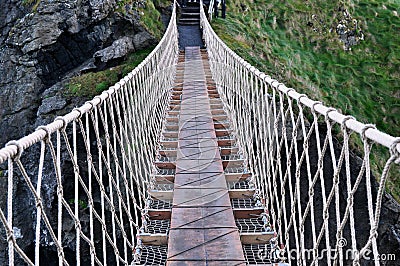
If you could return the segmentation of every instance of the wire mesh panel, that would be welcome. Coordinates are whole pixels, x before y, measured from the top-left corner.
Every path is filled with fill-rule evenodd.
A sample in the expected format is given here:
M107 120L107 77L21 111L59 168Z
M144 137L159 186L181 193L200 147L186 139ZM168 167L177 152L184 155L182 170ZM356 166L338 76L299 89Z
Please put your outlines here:
M148 199L148 206L147 204L146 209L171 209L172 207L172 200L162 200L152 199Z
M265 232L270 232L272 228L267 228L267 225L264 218L262 217L258 217L256 218L240 219L236 219L235 222L240 232L246 233Z
M168 231L170 227L170 220L151 220L149 219L143 224L142 229L144 233L155 234L167 234Z
M136 259L134 264L132 265L152 265L156 266L160 265L164 265L166 264L167 254L167 247L166 245L156 246L150 246L142 245L136 249Z
M243 244L243 249L246 261L247 264L252 265L263 265L270 264L273 262L277 261L277 259L272 257L273 255L271 248L271 245L267 244L245 244L244 246Z
M243 209L250 208L263 207L263 206L260 200L252 198L242 198L244 199L237 198L233 198L235 199L231 199L232 208L237 209Z
M170 168L168 169L157 169L157 175L175 175L175 173L176 169L172 169Z
M172 183L157 183L152 185L152 189L156 190L157 191L172 191L174 187L174 184Z
M228 182L227 184L229 189L249 189L254 188L254 185L248 180L244 180L242 181Z

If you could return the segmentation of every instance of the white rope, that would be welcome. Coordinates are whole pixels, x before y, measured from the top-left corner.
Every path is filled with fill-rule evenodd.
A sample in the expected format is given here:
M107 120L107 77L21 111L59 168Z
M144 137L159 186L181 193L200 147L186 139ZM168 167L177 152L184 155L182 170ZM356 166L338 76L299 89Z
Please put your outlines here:
M45 152L45 142L41 140L41 146L40 157L38 174L37 183L36 189L39 197L41 196L41 189L42 177L44 160ZM40 239L41 223L41 214L42 210L39 208L36 215L37 216L36 223L36 232L35 239ZM39 255L40 241L35 242L35 265L39 265Z
M158 140L173 84L179 50L175 6L170 23L161 41L142 63L119 82L92 100L62 117L58 117L51 123L38 129L33 133L17 141L9 142L7 146L0 150L0 166L7 161L5 174L8 181L7 200L7 210L0 209L0 219L7 235L3 237L8 243L8 263L13 266L16 262L15 251L27 265L38 265L41 259L43 234L47 234L53 244L57 249L59 265L68 265L65 255L65 244L71 246L70 239L65 239L65 228L75 235L75 253L74 264L78 265L90 261L90 265L104 265L112 263L116 265L129 265L133 258L132 252L136 244L136 235L140 227L142 213L148 193L147 185L153 170L154 155L158 145ZM24 188L30 193L36 203L36 219L30 223L37 227L32 240L35 256L30 258L18 244L18 235L12 230L19 225L13 223L15 190ZM44 186L42 180L44 176L56 178L57 200L53 203L43 202ZM57 215L53 216L45 206L56 203ZM34 188L30 175L34 171L38 182ZM28 172L24 168L33 165L35 160L39 162ZM16 185L13 181L20 172L21 177ZM34 153L36 145L40 145L39 154ZM51 166L46 164L49 157L52 161ZM14 169L14 163L18 166L19 172ZM73 228L66 228L72 222ZM56 132L53 140L50 135ZM27 159L33 163L27 164ZM66 193L66 188L71 189Z
M0 165L5 164L8 185L6 210L0 210L0 219L6 233L9 265L16 264L14 251L28 265L38 265L42 234L46 231L57 249L60 265L67 265L64 251L63 228L70 220L74 226L77 266L87 256L92 264L105 265L111 261L117 265L128 265L133 258L132 250L138 244L135 235L140 227L151 177L154 173L154 155L159 147L158 142L173 84L178 53L175 7L170 24L161 42L140 65L114 86L80 107L20 140L11 142L0 151ZM293 248L298 253L298 265L318 265L318 256L334 253L333 264L344 264L347 249L353 249L355 257L350 258L354 265L359 265L362 257L372 248L373 257L378 258L377 235L383 195L390 168L399 161L400 141L368 125L363 124L301 94L255 69L229 49L215 34L208 23L201 4L201 24L209 55L212 74L231 120L234 133L240 145L239 151L247 160L247 167L268 210L267 221L277 234L279 252L290 254ZM28 257L18 244L18 240L13 228L18 226L13 219L15 190L17 185L26 187L36 202L36 210L35 253L34 261ZM373 197L370 159L373 143L387 148L390 155L380 174L378 194ZM354 208L361 182L365 182L367 203L365 207L370 225L368 240L363 242L357 238L358 208ZM42 180L44 175L54 175L57 182L57 216L53 218L44 206ZM358 173L354 173L350 150L351 139L358 137L364 153L361 167L356 165ZM28 160L39 162L35 169L29 169L38 176L35 188L25 168L27 157L32 155L30 146L40 145L40 152ZM46 153L50 153L53 169L45 165ZM347 237L351 245L341 246L342 237ZM66 183L73 187L69 195L64 192ZM14 181L19 172L22 177L16 185ZM72 162L72 173L64 167ZM344 137L338 144L336 132ZM88 215L87 227L81 219ZM331 266L331 260L325 256L327 264ZM56 131L55 141L50 135ZM331 168L333 174L328 174L327 168ZM320 253L322 248L327 250L324 254ZM310 258L307 250L313 250Z
M274 229L281 245L280 252L291 253L290 262L301 265L336 264L342 265L349 261L358 266L363 255L369 254L371 259L378 258L377 233L384 189L389 170L399 159L400 149L399 140L380 131L372 126L361 123L352 117L342 115L336 109L324 106L321 102L312 100L257 70L228 48L213 31L201 5L201 25L210 61L210 67L219 92L232 122L232 127L255 180L255 185L264 199ZM389 151L391 156L381 168L380 178L377 197L373 196L372 189L370 156L372 152L371 147L373 143ZM369 219L370 229L368 240L357 235L357 228L366 222L359 219ZM358 163L350 151L355 145L360 151L364 150L362 163ZM357 198L367 198L366 202L356 203ZM365 182L366 189L360 189L361 182ZM395 165L395 172L400 168ZM293 257L293 249L297 255Z
M7 201L7 231L8 247L9 265L14 265L14 257L13 238L14 238L12 230L13 226L13 174L14 172L12 159L10 157L8 160L8 191L7 196L8 194Z

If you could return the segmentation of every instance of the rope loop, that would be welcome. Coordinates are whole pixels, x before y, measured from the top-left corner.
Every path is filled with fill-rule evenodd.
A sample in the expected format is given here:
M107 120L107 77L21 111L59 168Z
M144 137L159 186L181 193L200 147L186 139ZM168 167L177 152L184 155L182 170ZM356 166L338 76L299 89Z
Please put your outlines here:
M93 101L86 101L85 104L87 104L91 105L90 110L89 108L89 112L93 110L95 105L91 102Z
M106 95L106 99L105 100L109 99L111 94L107 91L103 91L103 93L101 93Z
M44 139L46 143L49 143L51 138L51 133L48 127L46 126L40 126L36 128L36 131L41 130L45 131L46 133L45 139Z
M325 113L324 115L325 117L325 121L327 122L332 119L329 118L329 113L333 111L337 111L335 108L329 107Z
M346 123L347 121L352 119L355 120L355 118L353 116L349 115L345 116L345 117L342 122L343 125L347 127Z
M77 120L81 119L82 115L83 115L82 111L78 108L74 108L73 111L75 111L79 113L78 118L77 116Z
M75 230L77 230L81 231L81 227L82 228L79 219L75 224Z
M316 114L317 113L315 109L315 106L319 104L322 105L322 102L320 101L316 101L312 104L311 109L312 113L314 114L315 113Z
M365 134L365 132L369 129L376 129L376 126L372 124L366 124L361 130L360 134L363 141L366 142L370 141L371 140L367 138Z
M13 145L17 147L17 153L13 159L15 160L13 161L19 161L21 157L23 151L23 147L22 146L18 141L14 140L11 141L10 141L4 146L7 146L5 147Z
M43 209L43 206L42 201L39 197L36 201L36 208L39 209Z
M347 121L351 120L355 120L356 119L352 116L349 115L343 118L345 119L342 120L341 127L342 131L345 131L350 134L352 131L348 128L346 124L347 122Z
M300 94L300 95L297 99L297 105L301 106L300 105L301 103L301 99L305 97L307 98L309 97L305 94Z
M13 229L9 229L8 231L7 229L7 242L12 242L14 245L15 241Z
M273 80L271 83L271 86L276 89L278 89L278 88L281 83L277 80ZM274 83L279 83L276 85L274 85Z
M60 128L64 131L66 130L67 124L67 123L64 117L59 116L57 117L56 117L54 121L62 121L63 125L62 123L62 128Z
M58 186L57 191L57 195L59 196L63 196L63 190L62 186Z
M288 89L285 93L289 99L289 94L291 91L295 91L296 90L292 88L288 88Z
M279 92L279 87L282 86L286 86L282 83L278 82L278 84L276 88Z
M63 251L62 248L57 247L58 255L59 257L64 258L65 256Z
M100 102L99 103L100 106L103 102L103 101L102 97L98 95L99 96L95 96L94 99L99 99Z
M396 138L393 142L390 147L390 154L395 157L396 157L395 162L395 163L400 164L400 152L397 148L397 145L400 144L400 137L399 137L397 138Z

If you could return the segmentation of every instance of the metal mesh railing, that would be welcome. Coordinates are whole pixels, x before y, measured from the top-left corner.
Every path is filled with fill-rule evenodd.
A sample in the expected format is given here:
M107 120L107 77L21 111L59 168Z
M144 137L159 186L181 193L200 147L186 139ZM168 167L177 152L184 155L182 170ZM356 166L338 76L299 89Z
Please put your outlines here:
M279 251L283 260L300 265L313 265L321 263L325 265L351 263L358 265L365 259L369 259L379 266L378 228L386 179L390 176L399 176L400 146L400 138L395 138L378 130L372 125L360 123L354 117L342 115L337 109L324 106L321 102L315 101L259 71L228 48L212 29L201 5L201 26L210 61L211 70L219 93L232 122L232 128L239 143L242 153L249 163L249 171L253 173L256 185L270 214L271 223L277 234L275 249Z
M136 235L141 225L141 216L148 195L147 188L153 168L158 139L173 85L179 51L175 9L175 4L170 23L161 41L143 62L119 82L100 95L64 116L56 118L54 122L40 127L33 133L17 141L10 142L0 152L0 172L5 191L0 201L0 218L2 226L0 230L0 251L9 265L37 265L46 260L46 254L52 254L59 258L58 265L96 264L101 265L129 265L133 259L133 250L137 244Z

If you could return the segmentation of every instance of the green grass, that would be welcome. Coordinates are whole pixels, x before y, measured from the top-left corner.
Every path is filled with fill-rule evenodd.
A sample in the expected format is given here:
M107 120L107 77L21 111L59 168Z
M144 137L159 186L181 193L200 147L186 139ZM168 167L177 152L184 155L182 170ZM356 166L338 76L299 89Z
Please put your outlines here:
M227 2L227 19L213 19L213 27L221 38L237 53L253 65L301 93L306 93L310 98L322 101L327 105L340 109L342 113L352 115L362 122L375 124L377 128L393 136L400 136L400 37L400 20L399 16L400 4L397 0L361 0L344 2L351 16L358 21L359 28L364 32L364 40L352 47L351 51L345 51L335 31L336 26L343 15L337 9L343 1L301 0L233 0ZM377 147L371 160L376 173L381 172L385 161L389 155ZM388 190L400 201L400 175L393 171L387 184ZM362 155L360 143L353 143L356 152ZM247 5L247 11L242 11L241 4Z
M117 82L123 77L133 70L153 49L151 46L150 48L135 52L129 55L126 61L122 64L118 66L98 72L94 72L88 73L72 78L66 87L66 94L73 97L77 96L82 97L86 97L90 98L95 96L106 90Z
M140 7L138 12L142 12L140 18L141 23L145 28L145 29L159 40L160 40L163 34L163 31L164 27L161 21L161 17L159 12L155 7L153 3L153 1L146 1L146 7L144 8Z
M131 0L117 0L117 7L115 11L121 13L126 14L126 10L125 6L129 5L132 7L131 13L136 12L139 16L141 25L150 33L157 39L161 39L163 32L164 27L161 21L161 17L160 12L156 9L156 5L159 9L166 5L167 0L149 0L145 1ZM24 0L27 1L34 1L32 0Z

